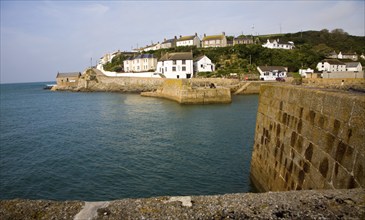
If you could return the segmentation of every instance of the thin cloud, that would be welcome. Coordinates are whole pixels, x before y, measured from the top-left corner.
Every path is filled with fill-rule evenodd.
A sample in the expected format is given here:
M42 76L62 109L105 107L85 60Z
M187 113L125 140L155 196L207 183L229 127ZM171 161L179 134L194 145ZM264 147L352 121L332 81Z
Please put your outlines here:
M170 38L181 35L191 35L197 32L199 36L205 34L218 34L224 31L227 35L254 34L261 34L297 32L301 30L315 30L341 28L350 34L364 36L364 17L365 5L364 1L21 1L1 1L1 82L36 81L43 81L54 80L57 71L83 71L90 63L91 56L94 62L104 54L118 49L128 51L132 48L144 46L153 42L161 42L165 38ZM17 65L20 59L23 65Z

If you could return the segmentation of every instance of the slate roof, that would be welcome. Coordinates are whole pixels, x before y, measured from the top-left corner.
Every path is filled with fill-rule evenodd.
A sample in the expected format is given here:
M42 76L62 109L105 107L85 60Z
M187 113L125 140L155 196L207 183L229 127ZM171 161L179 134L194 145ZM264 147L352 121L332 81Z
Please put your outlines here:
M225 38L225 35L212 35L208 36L205 36L203 39L203 41L209 40L213 40L220 39L220 40Z
M276 71L274 70L285 72L287 71L285 67L281 66L258 66L258 68L262 69L260 70L264 72L269 71L269 72L272 71Z
M200 56L195 58L194 61L195 62L200 60L207 55L202 55Z
M177 41L181 41L192 40L195 38L195 35L191 35L193 36L184 36L180 37Z
M347 68L354 68L358 66L359 64L359 62L347 62L349 63L345 63Z
M250 37L247 37L242 36L234 38L234 40L249 40L247 41L251 40L253 41L254 40Z
M275 39L273 40L268 40L272 43L275 41L279 44L293 45L293 43L286 41L285 41L278 39L277 40Z
M56 77L57 78L72 77L80 77L81 75L81 73L79 72L75 72L61 73L59 71Z
M154 58L154 55L152 54L139 54L138 56L134 57L129 57L126 59L124 60L128 60L141 59L150 58Z
M167 53L162 56L159 61L176 60L192 60L193 58L192 52L180 52L176 53Z
M338 60L334 59L326 59L322 62L327 62L331 65L346 65L346 64Z
M152 54L141 54L134 58L135 59L141 59L150 58L154 58L154 55Z
M172 39L165 40L162 44L170 43L174 43L175 39L176 38L172 38Z

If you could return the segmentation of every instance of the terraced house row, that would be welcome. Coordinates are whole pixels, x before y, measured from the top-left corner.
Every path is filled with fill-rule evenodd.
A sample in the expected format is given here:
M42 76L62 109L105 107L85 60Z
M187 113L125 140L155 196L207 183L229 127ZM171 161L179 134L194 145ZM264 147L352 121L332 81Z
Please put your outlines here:
M227 37L224 31L220 34L214 35L207 35L204 33L201 40L196 32L194 35L181 36L168 39L165 38L162 42L153 43L150 45L140 48L134 49L135 51L140 52L145 51L143 52L154 50L170 48L184 46L195 46L199 48L201 47L205 48L212 47L221 47L232 46L238 44L255 44L253 37L248 37L240 36L235 38L231 41L227 40Z

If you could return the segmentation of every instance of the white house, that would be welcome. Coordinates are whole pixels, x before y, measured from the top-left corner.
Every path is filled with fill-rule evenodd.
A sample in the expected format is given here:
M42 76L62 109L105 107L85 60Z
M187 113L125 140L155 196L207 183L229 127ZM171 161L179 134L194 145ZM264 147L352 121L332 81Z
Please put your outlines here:
M125 72L142 72L153 71L156 69L157 63L157 58L155 58L153 54L141 54L135 57L131 57L123 61L124 69Z
M358 56L355 51L355 53L345 53L339 52L338 56L336 57L339 59L350 59L356 61L358 60Z
M257 69L259 71L260 75L260 80L275 80L278 78L288 77L287 76L287 67L279 66L258 66Z
M287 42L283 41L278 40L280 39L275 40L274 38L274 40L270 40L268 39L266 43L261 46L272 49L286 49L290 50L294 48L294 43L290 41Z
M105 64L109 62L111 62L112 59L117 55L119 55L117 54L121 52L119 51L119 50L112 53L108 53L104 55L104 56L100 58L99 63L100 64L104 65Z
M362 70L362 66L360 62L349 62L345 63L346 65L346 71L353 72L361 72Z
M194 58L194 72L210 72L215 71L215 64L211 63L213 62L206 56L204 55L199 57L198 56L195 60Z
M191 78L193 75L193 57L192 52L181 52L177 53L167 53L162 56L158 62L156 72L160 74L162 74L167 78Z
M314 70L310 68L306 68L308 69L299 69L299 75L300 73L301 77L306 78L308 78L308 75L310 78L310 74L311 76L314 72Z
M316 69L317 67L318 71L327 72L342 72L346 71L346 64L338 60L334 59L326 59L318 63Z
M197 33L194 34L196 35L188 36L181 36L179 37L181 38L177 39L176 44L177 47L182 46L195 46L199 48L201 44L201 42L198 36L197 37Z
M158 43L149 45L143 48L143 51L148 52L146 51L157 50L161 49L161 45L158 41Z

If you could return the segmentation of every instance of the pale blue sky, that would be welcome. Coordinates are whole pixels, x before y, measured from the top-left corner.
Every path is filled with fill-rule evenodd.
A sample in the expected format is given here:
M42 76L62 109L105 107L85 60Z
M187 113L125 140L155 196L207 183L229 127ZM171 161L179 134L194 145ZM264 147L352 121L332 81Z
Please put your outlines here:
M199 36L205 34L217 34L225 31L227 35L281 33L291 33L308 30L314 30L342 28L351 35L365 36L365 5L364 1L300 1L295 1L1 1L1 83L54 81L57 72L82 71L90 64L90 58L93 57L93 63L107 52L112 52L116 50L130 51L131 47L142 46L168 38L181 35L191 35L197 32Z

